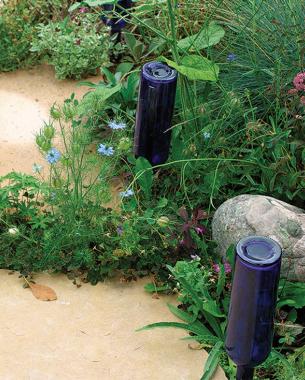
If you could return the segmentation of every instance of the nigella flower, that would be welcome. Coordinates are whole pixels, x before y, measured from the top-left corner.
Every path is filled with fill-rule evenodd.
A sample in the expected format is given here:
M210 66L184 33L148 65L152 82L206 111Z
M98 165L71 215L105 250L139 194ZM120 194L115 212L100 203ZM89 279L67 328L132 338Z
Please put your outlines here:
M233 53L229 53L227 56L227 60L228 62L232 62L236 60L237 58L237 56Z
M204 132L203 133L204 140L206 140L210 139L211 135L211 133L206 131Z
M49 196L50 196L50 200L52 200L52 201L56 199L56 193L55 192L51 192Z
M298 91L305 91L305 72L301 72L297 74L293 80L293 83L295 87Z
M103 144L100 144L97 150L99 154L100 153L102 155L108 156L112 156L114 154L114 150L113 147L107 147Z
M126 124L121 122L111 121L110 121L108 126L113 130L117 130L126 128Z
M60 157L61 157L61 153L55 148L52 148L47 152L46 159L50 164L54 164L59 161Z
M36 163L34 163L32 167L32 171L35 173L40 173L42 171L43 167L43 166Z
M120 197L122 198L126 198L131 196L134 195L134 191L131 189L121 192L120 193Z
M117 232L120 237L123 233L124 231L124 230L122 225L119 225L117 228Z

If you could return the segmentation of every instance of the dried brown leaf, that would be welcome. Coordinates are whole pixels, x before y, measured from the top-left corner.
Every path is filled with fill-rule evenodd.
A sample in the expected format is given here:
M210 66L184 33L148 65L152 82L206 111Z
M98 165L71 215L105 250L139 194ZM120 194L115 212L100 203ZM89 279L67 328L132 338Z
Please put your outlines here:
M47 286L38 284L34 284L29 282L29 285L32 292L34 296L38 299L42 301L50 301L57 300L57 296L54 290Z

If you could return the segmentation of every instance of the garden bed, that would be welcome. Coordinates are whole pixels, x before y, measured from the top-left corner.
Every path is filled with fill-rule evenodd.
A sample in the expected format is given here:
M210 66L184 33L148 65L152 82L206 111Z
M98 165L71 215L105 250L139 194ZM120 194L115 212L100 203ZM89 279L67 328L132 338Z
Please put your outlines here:
M239 202L235 210L240 210L236 219L228 212L218 230L232 235L220 241L215 232L215 211L230 198L248 204L247 196L259 195L262 206L273 216L269 200L276 199L287 203L272 202L291 211L293 222L283 214L264 234L284 247L279 296L274 291L266 324L270 338L261 342L269 356L257 369L255 379L304 380L304 271L293 269L298 260L305 260L300 245L304 244L305 228L303 221L305 196L305 136L304 131L305 81L303 40L305 4L286 0L260 1L228 0L203 2L199 0L115 1L115 7L102 1L18 1L18 7L13 0L4 3L0 11L0 71L11 71L46 62L54 68L17 71L15 76L26 81L13 82L14 73L0 74L0 96L5 99L2 115L4 127L2 156L7 163L1 168L0 187L0 267L18 272L29 286L34 272L63 273L83 290L89 289L88 281L103 291L111 277L119 277L132 290L144 282L138 278L150 278L145 290L157 297L162 292L179 295L180 306L169 305L170 311L184 322L148 321L144 330L159 327L173 327L187 330L188 338L209 352L201 380L212 379L219 363L230 380L236 377L236 367L227 355L228 318L232 281L234 286L234 246L242 236L256 231L253 220L249 231L241 226L241 215L247 218ZM275 335L271 352L273 313L275 317ZM82 80L77 89L66 78ZM132 320L132 310L127 308L127 320ZM119 318L125 313L112 306ZM259 324L261 316L252 314ZM34 119L26 118L29 113L36 115ZM48 88L54 88L54 99ZM87 78L90 73L100 77Z

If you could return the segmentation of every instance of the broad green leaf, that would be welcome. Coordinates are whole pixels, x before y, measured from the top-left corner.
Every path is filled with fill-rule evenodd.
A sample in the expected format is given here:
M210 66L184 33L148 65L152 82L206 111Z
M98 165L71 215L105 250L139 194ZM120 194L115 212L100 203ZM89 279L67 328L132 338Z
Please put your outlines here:
M234 273L235 265L235 247L232 243L232 245L230 245L226 252L226 259L229 263L231 267L232 273Z
M220 268L219 275L218 279L216 292L218 297L221 295L224 289L226 276L225 275L225 269L223 264L220 264L219 266Z
M198 335L202 334L202 332L200 328L193 324L189 324L177 322L159 322L151 324L150 324L136 330L137 331L143 331L150 330L154 328L166 328L170 327L182 329L193 333ZM208 334L213 337L212 333Z
M119 72L123 74L123 75L129 73L133 67L135 65L132 63L128 62L124 62L120 64L119 64L116 69L116 72Z
M77 2L75 3L69 7L68 12L72 12L80 7L82 4L81 2Z
M71 12L72 12L77 9L81 6L83 5L87 5L91 7L102 6L100 5L111 4L116 4L118 0L86 0L88 1L77 2L69 7L68 11Z
M198 33L187 37L183 39L178 42L178 47L182 49L200 50L214 45L218 43L223 38L225 34L225 30L219 25L215 22L211 22L209 25L205 25L202 30Z
M87 93L82 100L79 105L79 110L78 110L80 114L88 112L88 113L92 112L96 112L98 110L104 105L105 101L113 95L121 90L121 84L117 84L116 86L109 88L110 87L100 86L96 87L96 89Z
M94 7L103 5L108 4L116 4L118 0L89 0L85 1L89 6Z
M157 286L153 283L146 283L144 287L145 291L149 293L161 292L170 290L170 287L168 285L158 286Z
M212 315L216 317L224 317L224 314L222 313L215 300L204 301L202 307L204 311L206 311Z
M190 314L178 308L173 305L169 304L167 304L167 305L169 309L175 316L179 318L185 322L190 323L194 323L196 318L196 316Z
M278 303L277 306L279 308L285 305L288 305L293 306L296 308L301 308L305 306L305 296L304 298L305 290L305 285L304 283L296 282L290 282L285 280L281 280L280 282L279 291L279 296L280 298Z
M279 309L284 306L292 306L296 307L296 301L291 299L283 299L277 303L277 308Z
M202 375L201 380L208 380L212 379L212 375L213 376L219 362L219 358L221 353L221 349L223 345L223 342L219 341L215 344L215 345L210 352L207 360L205 364L203 376Z
M150 197L153 180L153 173L151 164L145 158L141 157L140 157L138 158L137 158L135 167L137 180L141 188L144 192L147 197Z
M160 57L160 59L166 62L170 66L191 80L197 80L216 81L218 78L219 70L219 66L208 59L199 55L189 55L184 57L181 61L181 65L179 65L175 62L164 57Z
M166 198L161 198L158 203L156 207L158 208L162 208L166 207L168 203L168 199Z

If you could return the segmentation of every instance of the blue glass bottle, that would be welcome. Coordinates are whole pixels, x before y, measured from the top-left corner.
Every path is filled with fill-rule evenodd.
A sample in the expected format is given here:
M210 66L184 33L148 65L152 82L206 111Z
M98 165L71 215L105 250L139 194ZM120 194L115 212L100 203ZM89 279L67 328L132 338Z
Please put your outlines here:
M114 11L122 16L121 17L121 18L116 17L112 17L108 18L107 16L102 16L101 19L107 26L111 27L111 34L120 33L122 30L126 25L127 24L126 19L122 18L127 16L127 12L124 11L124 9L129 9L133 6L133 1L131 0L119 0L117 4L118 4L119 7L114 6L116 5L110 4L106 4L102 6L103 10L110 14L114 12Z
M237 379L242 380L253 379L254 367L262 363L270 353L272 346L274 318L277 296L278 283L280 274L281 262L281 248L278 243L269 238L257 236L250 236L239 241L236 247L235 269L231 297L226 339L225 345L227 352L230 357L237 365Z
M169 155L171 136L171 132L170 128L174 109L178 72L161 62L149 62L143 66L141 73L140 86L137 111L134 144L134 152L136 157L143 156L153 165L157 165L165 163Z

